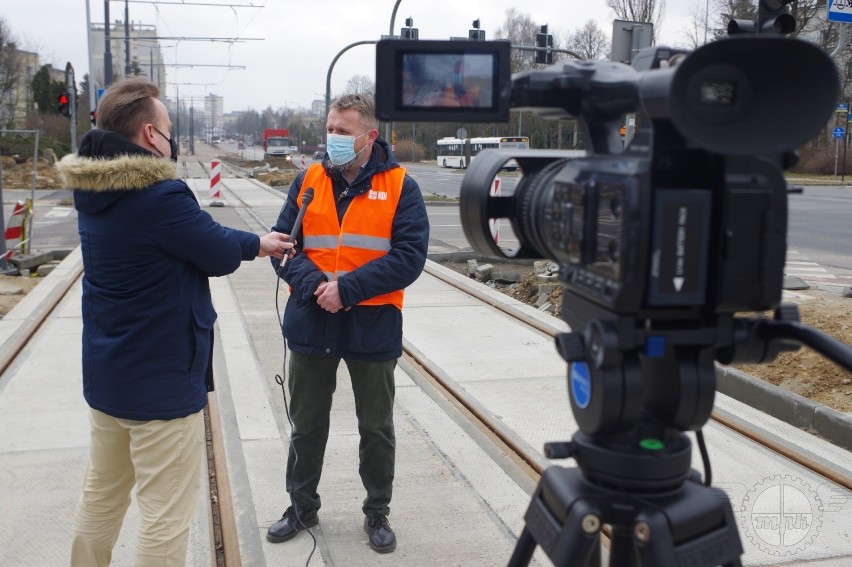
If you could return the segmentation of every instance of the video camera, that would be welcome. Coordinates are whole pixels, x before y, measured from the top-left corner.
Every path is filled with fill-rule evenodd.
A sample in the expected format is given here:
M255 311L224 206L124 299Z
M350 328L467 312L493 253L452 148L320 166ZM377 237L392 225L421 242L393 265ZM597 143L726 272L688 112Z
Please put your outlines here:
M509 42L381 40L377 48L377 114L383 120L481 122L507 121L509 107L553 118L577 118L589 151L583 159L567 159L553 152L480 152L464 179L460 203L466 236L477 251L493 256L510 256L490 237L489 220L508 217L521 246L511 255L520 258L547 257L561 262L565 286L617 313L661 314L663 309L713 307L728 311L769 309L779 301L786 239L785 187L780 169L791 164L793 150L824 127L836 104L839 83L833 62L815 45L786 38L739 37L713 42L689 54L666 48L649 48L638 55L633 66L604 61L562 62L545 69L508 76ZM487 94L474 106L451 106L414 100L408 95L446 78L457 91L474 84ZM512 196L489 196L490 179L509 158L518 161L524 179ZM624 152L619 131L625 114L636 112L641 126Z
M715 392L715 362L770 362L779 351L796 349L799 342L827 351L798 331L797 311L780 307L786 250L787 188L782 172L796 162L795 149L818 134L833 113L841 89L835 65L819 47L801 40L762 36L727 37L688 52L658 46L639 51L632 65L603 61L569 61L509 76L509 42L381 40L377 45L376 91L377 115L380 120L478 122L507 121L510 107L551 118L576 118L587 149L583 157L555 150L484 150L475 157L461 185L460 212L466 237L476 250L488 256L555 259L564 288L562 312L572 331L557 336L558 353L569 363L568 384L570 403L579 428L571 443L548 445L549 458L574 457L581 472L553 467L546 471L530 506L516 555L529 559L531 538L541 544L555 563L576 564L594 550L584 518L617 526L619 557L631 565L629 546L636 546L646 565L666 564L676 556L688 564L698 538L707 543L700 564L734 564L742 551L729 503L719 490L699 486L690 467L691 445L683 431L699 431L711 414ZM512 195L490 195L492 180L510 159L523 173ZM650 525L652 515L658 533L678 525L670 539L652 546L629 535L629 526ZM508 219L520 245L510 252L493 240L490 225L494 219ZM636 113L636 134L625 147L619 132L626 114ZM774 310L776 319L735 317L735 313ZM566 538L562 525L584 526L579 538ZM833 345L846 354L833 359L852 366L847 348Z

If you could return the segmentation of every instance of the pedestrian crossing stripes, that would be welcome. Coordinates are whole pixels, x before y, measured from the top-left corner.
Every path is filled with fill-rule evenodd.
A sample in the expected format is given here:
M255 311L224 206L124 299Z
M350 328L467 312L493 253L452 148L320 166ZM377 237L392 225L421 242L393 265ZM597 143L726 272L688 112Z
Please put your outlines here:
M808 257L800 252L793 250L788 250L787 259L785 266L785 275L798 277L806 281L814 283L825 283L841 285L846 285L852 282L852 275L840 274L834 273L825 267L816 262L811 261Z

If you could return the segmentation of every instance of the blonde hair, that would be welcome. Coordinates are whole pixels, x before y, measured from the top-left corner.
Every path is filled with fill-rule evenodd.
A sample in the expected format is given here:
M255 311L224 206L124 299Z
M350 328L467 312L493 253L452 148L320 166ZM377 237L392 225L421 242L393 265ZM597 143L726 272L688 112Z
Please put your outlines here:
M151 81L142 77L128 77L115 82L106 90L97 107L97 127L101 129L116 132L128 138L133 138L144 123L153 123L156 118L156 109L152 101L159 98L160 94L159 88Z
M365 126L372 129L377 129L379 125L375 113L375 102L372 96L354 93L350 93L341 96L331 103L331 109L342 111L352 109L357 111L361 117Z

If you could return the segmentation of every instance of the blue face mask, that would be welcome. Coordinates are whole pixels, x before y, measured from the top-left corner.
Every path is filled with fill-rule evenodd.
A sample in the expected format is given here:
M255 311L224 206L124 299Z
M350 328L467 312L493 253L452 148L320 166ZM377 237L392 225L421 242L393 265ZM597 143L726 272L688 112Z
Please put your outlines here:
M327 150L331 163L336 166L342 166L347 164L354 160L366 147L366 146L357 152L354 151L354 145L356 139L368 134L369 130L358 136L343 135L330 133L327 134Z

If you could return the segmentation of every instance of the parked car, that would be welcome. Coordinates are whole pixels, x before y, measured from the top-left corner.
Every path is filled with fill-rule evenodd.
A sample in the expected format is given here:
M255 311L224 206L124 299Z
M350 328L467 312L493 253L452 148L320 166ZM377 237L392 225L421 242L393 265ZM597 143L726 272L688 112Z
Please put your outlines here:
M322 151L315 151L312 158L315 161L321 161L324 157L326 152Z

